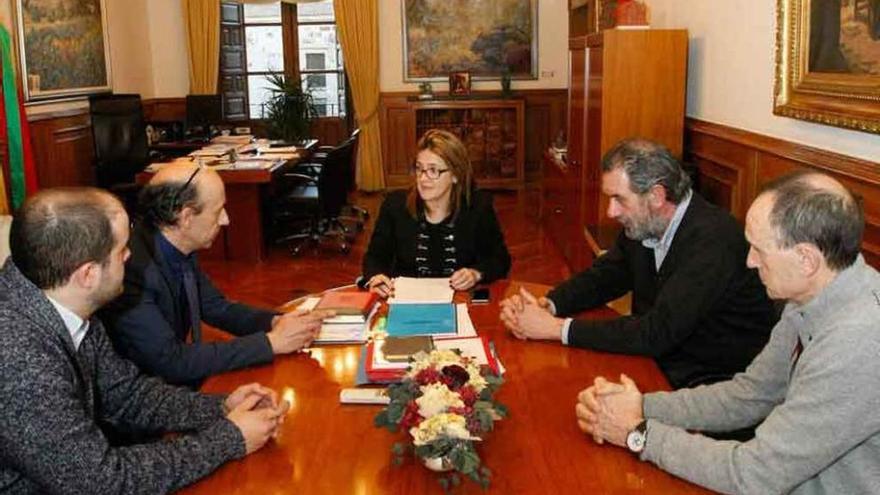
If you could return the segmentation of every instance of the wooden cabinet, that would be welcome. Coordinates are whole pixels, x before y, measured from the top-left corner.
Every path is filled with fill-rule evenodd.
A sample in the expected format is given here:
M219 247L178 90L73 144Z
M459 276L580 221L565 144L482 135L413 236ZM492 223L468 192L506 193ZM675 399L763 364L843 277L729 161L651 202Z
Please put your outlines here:
M39 188L70 186L95 186L94 144L89 113L87 108L52 114L41 115L29 118Z
M387 182L392 188L410 184L410 168L415 154L417 141L427 130L435 128L447 130L459 136L467 148L478 187L518 189L523 186L525 177L525 107L523 99L487 99L475 98L422 101L407 101L395 104L387 103L384 108L384 126L387 131L384 145Z
M545 196L553 194L567 199L566 209L569 213L569 236L579 249L596 251L607 248L613 241L619 228L616 222L606 217L607 201L601 193L601 157L620 140L632 137L641 137L664 144L676 157L681 157L683 141L688 33L684 30L615 30L569 39L569 93L567 179L563 185L565 192L555 193L545 187ZM566 256L571 267L581 264L579 258ZM557 173L545 164L545 176ZM553 223L546 219L548 227Z

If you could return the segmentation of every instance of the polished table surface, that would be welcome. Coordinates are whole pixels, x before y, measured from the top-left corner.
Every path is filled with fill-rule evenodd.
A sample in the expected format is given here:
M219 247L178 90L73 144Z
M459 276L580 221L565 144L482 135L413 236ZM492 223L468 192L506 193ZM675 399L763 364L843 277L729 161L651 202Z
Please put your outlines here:
M498 318L498 303L507 291L516 289L520 283L503 281L492 284L490 304L470 305L470 314L479 334L490 337L506 370L505 381L495 399L509 407L510 415L499 422L478 449L484 464L492 470L494 480L486 493L468 479L452 493L542 494L655 493L707 493L702 489L670 475L638 459L623 448L595 444L577 429L574 412L577 393L600 375L616 379L622 371L634 379L643 392L669 389L668 383L650 358L614 355L564 347L558 343L522 342L505 331ZM443 494L435 474L410 457L401 466L392 465L391 444L406 439L403 433L393 434L372 424L380 406L339 404L339 390L354 386L360 346L318 346L307 353L277 358L274 364L220 375L209 379L202 389L207 392L229 392L239 385L256 381L273 388L293 403L278 439L246 458L227 464L206 479L182 491L189 494L259 494L282 493L313 494ZM611 309L590 312L590 317L613 317Z

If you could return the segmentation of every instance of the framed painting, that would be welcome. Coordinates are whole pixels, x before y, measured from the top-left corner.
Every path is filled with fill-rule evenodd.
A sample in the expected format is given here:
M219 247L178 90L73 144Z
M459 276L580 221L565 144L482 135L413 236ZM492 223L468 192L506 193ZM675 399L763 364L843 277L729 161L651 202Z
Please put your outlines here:
M880 134L880 0L777 0L777 42L774 114L836 126Z
M65 97L111 91L111 81L105 0L14 0L17 35L17 44L19 49L25 98L30 101Z
M444 81L451 72L469 72L473 80L500 79L505 73L516 79L537 79L537 16L538 0L401 0L403 15L403 36L404 80L408 82L429 81Z
M466 96L470 94L471 84L471 78L469 73L465 71L460 71L458 72L453 72L449 74L449 92L451 95Z

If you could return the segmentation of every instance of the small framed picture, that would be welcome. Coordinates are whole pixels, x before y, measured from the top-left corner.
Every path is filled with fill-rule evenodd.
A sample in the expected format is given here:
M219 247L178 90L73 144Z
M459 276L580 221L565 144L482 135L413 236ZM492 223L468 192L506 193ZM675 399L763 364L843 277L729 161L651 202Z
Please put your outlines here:
M461 71L457 72L451 72L449 75L449 91L451 95L464 96L470 94L471 84L470 73L466 71Z

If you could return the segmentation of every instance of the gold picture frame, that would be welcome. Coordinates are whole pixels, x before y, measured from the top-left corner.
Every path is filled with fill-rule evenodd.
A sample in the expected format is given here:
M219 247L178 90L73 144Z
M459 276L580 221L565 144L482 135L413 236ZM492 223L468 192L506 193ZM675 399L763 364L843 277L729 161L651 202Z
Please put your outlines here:
M880 0L835 0L827 1L797 0L777 0L777 33L774 114L835 126L880 134Z

